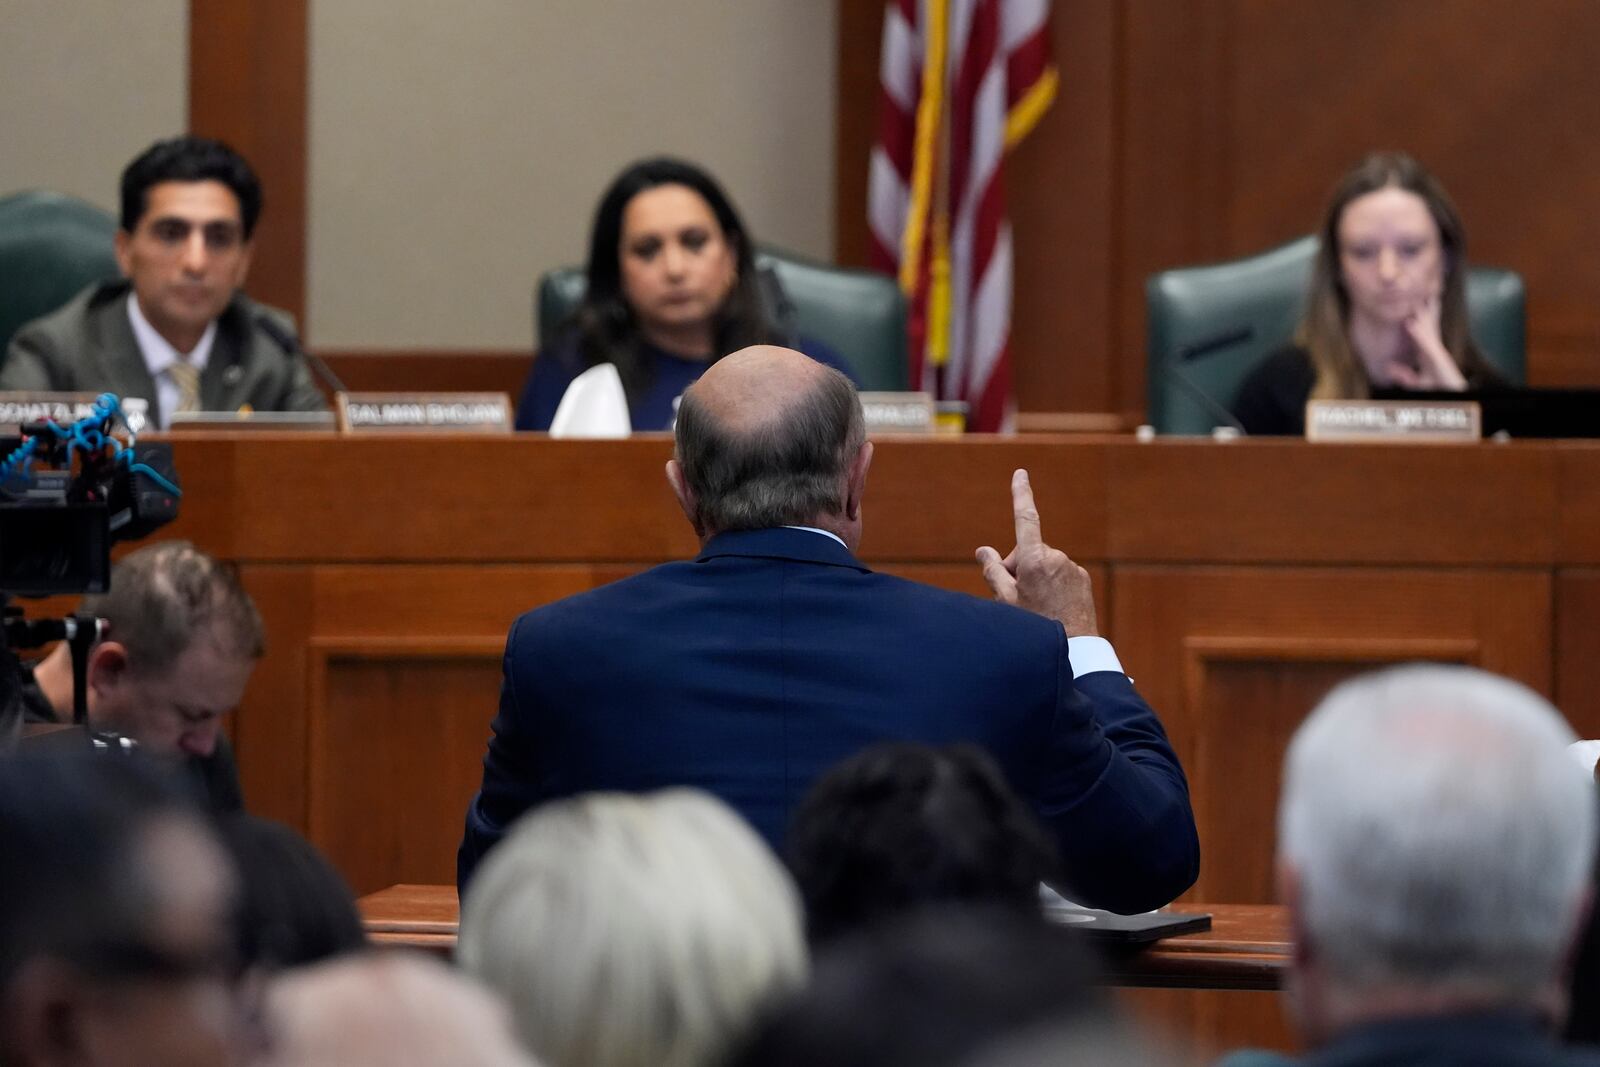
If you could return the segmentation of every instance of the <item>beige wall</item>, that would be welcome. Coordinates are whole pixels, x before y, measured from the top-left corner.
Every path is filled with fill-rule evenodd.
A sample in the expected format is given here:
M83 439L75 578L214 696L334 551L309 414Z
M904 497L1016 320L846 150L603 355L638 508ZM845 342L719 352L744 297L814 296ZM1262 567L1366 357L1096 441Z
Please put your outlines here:
M188 5L186 0L0 0L0 195L26 188L46 188L74 194L115 211L118 175L129 160L152 141L184 131L187 123L187 61Z
M836 0L377 0L311 0L307 339L322 347L528 348L531 344L530 293L536 275L552 266L582 260L590 212L604 184L625 164L642 155L669 151L704 163L722 180L759 239L828 259L832 250Z

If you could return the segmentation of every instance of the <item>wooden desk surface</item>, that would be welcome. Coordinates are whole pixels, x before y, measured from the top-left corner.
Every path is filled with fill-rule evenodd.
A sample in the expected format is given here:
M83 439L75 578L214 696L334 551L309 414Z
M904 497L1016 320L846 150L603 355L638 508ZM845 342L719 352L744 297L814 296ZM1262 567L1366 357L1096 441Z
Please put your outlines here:
M1282 907L1274 905L1236 905L1184 904L1181 910L1213 913L1213 930L1166 939L1139 951L1115 955L1108 963L1109 980L1115 985L1212 989L1269 990L1279 988L1289 953ZM454 950L458 931L459 907L454 886L402 884L362 897L358 902L369 937L376 943L424 949L448 955Z

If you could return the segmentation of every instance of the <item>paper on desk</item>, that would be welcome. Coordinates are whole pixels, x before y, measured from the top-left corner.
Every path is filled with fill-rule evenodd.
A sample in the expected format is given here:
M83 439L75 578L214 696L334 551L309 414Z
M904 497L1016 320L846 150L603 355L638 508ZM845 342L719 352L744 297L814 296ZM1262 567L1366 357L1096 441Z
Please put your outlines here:
M549 431L552 437L579 438L627 438L632 431L625 392L615 364L603 363L590 368L572 381L560 401Z

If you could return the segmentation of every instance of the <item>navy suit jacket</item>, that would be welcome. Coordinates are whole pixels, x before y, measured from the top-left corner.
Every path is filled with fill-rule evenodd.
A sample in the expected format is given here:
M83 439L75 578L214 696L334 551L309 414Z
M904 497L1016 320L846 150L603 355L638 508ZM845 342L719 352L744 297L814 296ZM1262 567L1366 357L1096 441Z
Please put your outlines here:
M728 802L779 850L793 811L812 784L835 763L877 741L974 742L989 750L1059 843L1067 890L1082 903L1129 912L1161 906L1190 886L1198 875L1198 845L1184 774L1156 716L1121 672L1097 672L1073 681L1062 625L1016 608L872 572L835 540L813 532L782 528L726 533L713 538L694 561L669 564L529 612L515 621L507 641L500 706L458 859L458 881L464 889L476 864L518 815L543 802L592 790L639 791L681 785L701 787Z

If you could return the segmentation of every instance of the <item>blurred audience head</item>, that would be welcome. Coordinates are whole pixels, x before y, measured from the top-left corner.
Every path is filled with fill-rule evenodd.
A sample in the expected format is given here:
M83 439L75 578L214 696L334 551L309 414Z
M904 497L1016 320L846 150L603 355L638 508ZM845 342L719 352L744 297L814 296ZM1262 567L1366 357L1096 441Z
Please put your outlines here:
M222 818L219 824L222 840L241 879L239 922L241 950L247 961L270 971L305 965L364 948L367 942L354 897L343 878L305 838L283 824L237 812Z
M1441 341L1465 372L1482 365L1482 357L1471 341L1466 302L1466 235L1458 212L1440 183L1411 156L1393 151L1369 154L1339 180L1328 203L1319 232L1319 248L1313 264L1308 301L1298 340L1310 351L1317 374L1315 397L1366 396L1371 382L1349 334L1352 313L1391 323L1397 331L1422 297L1438 296ZM1382 208L1381 226L1368 225L1368 215L1375 219Z
M1003 1039L984 1049L972 1058L961 1061L960 1067L1137 1067L1176 1067L1190 1061L1147 1034L1137 1033L1121 1021L1084 1018L1069 1022L1028 1029L1017 1036Z
M29 754L10 757L0 764L0 942L0 1062L11 1067L62 1064L128 1067L209 1067L243 1062L254 1049L253 1002L234 945L235 874L210 825L132 758Z
M273 1047L261 1067L537 1067L536 1063L517 1043L503 1004L485 989L441 964L409 953L386 951L348 957L301 969L275 979L268 997L268 1019L274 1034Z
M839 764L820 779L798 809L787 839L787 857L804 901L810 936L815 943L917 907L943 903L987 904L1038 913L1040 882L1055 872L1054 847L1025 804L1016 796L991 758L973 745L938 747L912 743L888 743L869 748Z
M954 1067L1001 1042L1044 1027L1108 1020L1113 1013L1103 990L1091 984L1096 971L1083 943L1066 930L1009 909L953 908L925 910L833 941L818 951L809 988L771 1014L731 1062L738 1067Z
M786 873L755 832L720 801L696 790L672 790L648 795L594 794L544 805L523 818L483 864L464 901L458 958L463 967L508 998L522 1039L549 1067L689 1067L710 1062L743 1031L760 1008L803 983L807 968L799 901Z
M676 447L667 478L687 518L702 538L726 531L797 525L827 528L852 548L860 541L861 503L872 452L857 391L845 375L789 348L759 346L737 351L706 371L682 396L675 425Z
M261 618L233 568L183 540L150 543L122 558L113 568L110 592L85 598L81 610L107 619L109 632L90 652L87 678L89 718L97 728L118 730L134 739L148 755L160 756L210 756L220 736L221 718L238 704L265 643Z
M1317 1042L1342 1029L1379 1018L1505 1009L1538 1010L1558 1019L1564 1012L1563 968L1583 914L1595 855L1596 815L1592 786L1564 750L1574 736L1555 708L1522 685L1472 668L1411 665L1364 676L1333 689L1301 727L1287 751L1279 816L1280 887L1296 940L1291 997L1307 1037Z
M640 342L649 341L687 357L714 359L747 345L779 340L764 311L754 258L754 243L726 192L704 169L682 160L662 157L638 161L621 172L603 194L592 222L585 297L575 316L582 351L589 364L615 363L630 395L648 385L648 364L640 355Z

